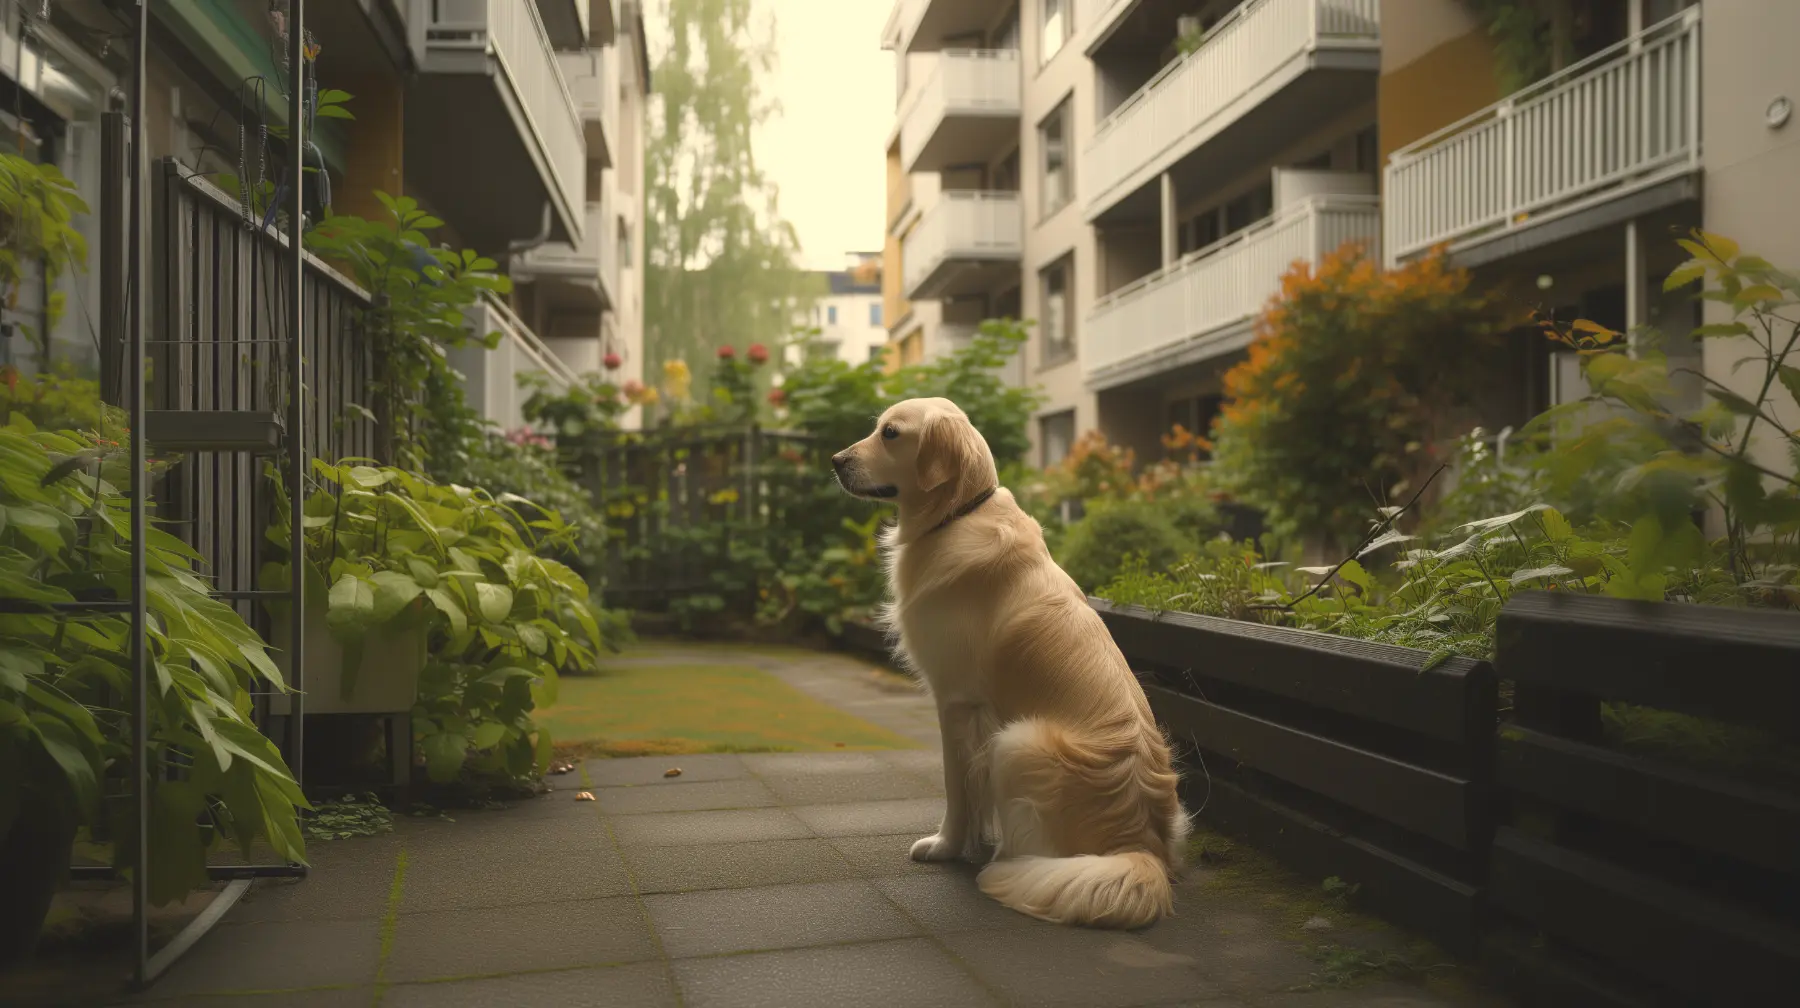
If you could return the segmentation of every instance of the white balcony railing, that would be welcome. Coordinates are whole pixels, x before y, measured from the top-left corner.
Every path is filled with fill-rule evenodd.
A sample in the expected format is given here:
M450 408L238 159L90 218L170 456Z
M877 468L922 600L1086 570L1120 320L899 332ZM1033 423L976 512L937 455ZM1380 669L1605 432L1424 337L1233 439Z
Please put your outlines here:
M1380 228L1379 204L1373 197L1328 196L1311 198L1186 257L1099 300L1083 326L1081 355L1084 377L1091 381L1216 337L1246 333L1247 325L1279 290L1282 277L1296 261L1315 262L1348 242L1362 242L1374 256ZM1236 346L1219 346L1221 353Z
M465 312L476 335L499 331L502 338L492 351L475 342L449 352L451 363L463 374L466 393L471 406L484 418L508 430L524 425L522 408L529 394L518 386L519 375L536 372L549 376L552 386L560 392L578 383L580 379L503 301L489 293Z
M902 164L908 171L913 171L923 149L949 118L960 117L1018 117L1021 106L1021 81L1018 50L946 50L934 56L932 68L903 113L900 141ZM1016 143L1016 129L1005 133Z
M491 56L498 66L502 86L509 88L525 122L528 144L534 147L547 174L546 185L572 217L585 200L585 144L580 118L535 2L520 0L413 0L410 10L424 34L425 72L488 72L484 59L468 60L470 53Z
M908 299L915 299L921 283L946 262L957 260L1017 260L1022 253L1023 215L1018 192L948 191L941 193L938 202L926 211L905 241L902 254L904 266L903 278Z
M584 128L584 139L587 157L600 159L604 165L610 166L613 158L612 143L618 120L618 86L616 74L617 58L609 47L557 52L560 69Z
M1297 60L1320 48L1349 48L1378 52L1381 0L1249 0L1214 27L1195 51L1165 68L1098 125L1093 139L1086 147L1082 169L1089 194L1088 215L1112 204L1260 102L1258 88Z
M1414 255L1442 242L1452 244L1564 215L1700 168L1700 8L1696 5L1501 102L1394 152L1385 171L1385 231L1390 262Z

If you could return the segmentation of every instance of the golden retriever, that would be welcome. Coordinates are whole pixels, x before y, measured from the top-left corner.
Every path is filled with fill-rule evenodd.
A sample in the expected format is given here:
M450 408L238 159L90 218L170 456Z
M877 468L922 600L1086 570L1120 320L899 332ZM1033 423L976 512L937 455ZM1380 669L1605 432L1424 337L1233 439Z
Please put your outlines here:
M883 535L891 597L885 619L903 660L926 682L937 704L943 744L946 807L939 830L912 845L916 861L980 860L992 852L977 881L983 891L1011 909L1051 922L1117 928L1147 926L1171 911L1171 876L1179 871L1188 830L1168 745L1129 666L1081 591L1050 557L1039 525L999 485L992 450L961 409L945 398L907 400L885 411L869 436L832 457L838 481L851 495L896 503L899 521Z

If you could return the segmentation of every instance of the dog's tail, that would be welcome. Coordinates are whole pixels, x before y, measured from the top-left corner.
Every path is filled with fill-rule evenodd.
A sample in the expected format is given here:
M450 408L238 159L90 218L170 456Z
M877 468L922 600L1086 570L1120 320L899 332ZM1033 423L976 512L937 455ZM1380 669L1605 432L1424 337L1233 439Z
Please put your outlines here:
M1058 858L1029 856L990 863L978 876L980 889L1009 908L1052 923L1126 929L1147 926L1172 912L1172 889L1167 867L1157 855L1142 850L1108 855L1085 855Z
M1128 929L1151 924L1172 911L1171 872L1177 869L1188 826L1175 793L1178 780L1161 739L1152 726L1125 722L1108 731L1078 735L1036 718L1007 725L993 740L990 756L1001 843L1000 859L983 868L978 880L981 890L1009 908L1054 923ZM1055 855L1082 849L1108 851L1102 854Z

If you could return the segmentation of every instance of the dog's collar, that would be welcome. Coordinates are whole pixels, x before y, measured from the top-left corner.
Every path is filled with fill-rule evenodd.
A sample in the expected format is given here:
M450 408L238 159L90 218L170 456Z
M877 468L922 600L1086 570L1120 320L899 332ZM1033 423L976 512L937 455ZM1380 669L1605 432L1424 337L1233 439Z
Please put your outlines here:
M998 486L988 489L959 507L931 530L933 532L943 529L957 519L966 516L976 510L997 492Z

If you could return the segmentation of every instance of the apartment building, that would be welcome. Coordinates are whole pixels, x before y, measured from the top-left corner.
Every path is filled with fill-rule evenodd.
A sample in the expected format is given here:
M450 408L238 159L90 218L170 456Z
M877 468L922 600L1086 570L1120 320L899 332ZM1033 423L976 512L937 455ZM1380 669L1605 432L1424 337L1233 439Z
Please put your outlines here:
M800 325L818 332L807 347L797 344L787 347L784 356L789 365L798 364L807 352L833 357L851 365L859 365L875 359L885 352L889 334L883 323L884 299L884 279L882 273L882 253L859 252L846 254L846 269L816 272L818 287L826 292L808 311Z
M1779 40L1800 34L1800 5L1682 0L1623 0L1567 4L1551 27L1563 65L1514 94L1497 95L1492 74L1470 75L1467 66L1492 67L1486 28L1454 0L1386 0L1381 108L1387 163L1384 179L1384 227L1389 261L1404 261L1441 242L1484 283L1502 287L1566 320L1580 315L1623 330L1649 325L1671 337L1662 348L1675 363L1754 396L1757 368L1735 368L1752 348L1714 339L1700 346L1684 338L1695 323L1726 320L1724 307L1695 303L1691 289L1664 295L1660 282L1686 255L1671 240L1697 225L1724 235L1781 266L1800 264L1800 130L1789 123L1793 102L1800 97L1800 68L1778 52ZM1534 340L1522 363L1520 404L1528 412L1584 395L1575 358ZM1687 407L1702 401L1698 376L1690 375L1681 393ZM1778 406L1784 425L1800 424L1800 410ZM1764 465L1792 467L1773 452Z
M488 418L510 429L523 423L518 373L538 370L564 385L581 373L603 371L616 382L643 378L643 126L650 81L642 8L636 0L407 0L406 27L419 64L406 89L407 178L419 196L455 226L460 238L504 263L515 284L510 303L488 303L477 323L508 334L499 350L466 349L452 358L468 379L471 398Z
M313 136L328 182L310 194L319 211L380 218L376 190L415 197L447 222L440 239L474 248L502 263L518 283L515 298L482 304L473 323L506 334L498 351L471 349L457 355L474 404L497 423L518 425L517 373L535 369L566 383L616 351L629 375L642 364L642 120L648 81L640 5L626 0L308 0L307 28L317 48L316 71L321 89L348 91L353 119L319 118ZM285 0L154 2L146 152L226 190L264 180L263 129L286 126ZM110 29L132 5L114 0L0 1L0 74L15 96L5 102L2 144L25 156L55 163L74 181L94 212L74 222L93 250L101 247L101 119L113 90L126 87L127 63ZM55 291L25 284L25 296L0 321L46 333L44 343L0 338L0 362L30 372L59 366L83 375L100 371L95 328L101 270L92 264L58 279ZM57 316L45 310L55 294L77 308Z
M1351 240L1392 266L1442 244L1478 281L1566 319L1581 315L1620 328L1650 324L1680 334L1699 318L1690 294L1662 295L1659 281L1681 258L1673 233L1701 224L1783 264L1800 262L1793 198L1800 189L1800 134L1788 124L1800 74L1774 47L1800 30L1800 5L1662 0L1545 0L1555 52L1548 77L1502 95L1494 32L1465 0L900 0L882 42L895 53L901 97L888 152L888 319L897 357L919 360L954 344L945 335L982 316L1017 312L1037 322L1022 377L1048 394L1036 431L1040 464L1055 461L1078 432L1095 428L1149 456L1171 424L1205 428L1220 406L1220 379L1252 339L1255 318L1294 261L1313 261ZM1494 377L1493 423L1513 422L1583 394L1576 361L1522 330L1508 372ZM1742 350L1716 340L1701 348L1677 339L1664 348L1682 363L1725 381Z

